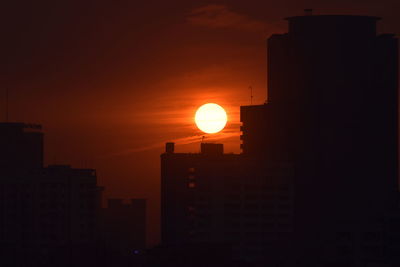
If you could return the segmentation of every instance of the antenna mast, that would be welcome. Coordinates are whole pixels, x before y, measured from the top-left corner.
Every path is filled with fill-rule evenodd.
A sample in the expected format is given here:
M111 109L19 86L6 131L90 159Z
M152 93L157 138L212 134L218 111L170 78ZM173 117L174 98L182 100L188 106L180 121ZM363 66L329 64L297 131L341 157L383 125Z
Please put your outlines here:
M249 86L250 92L251 96L250 94L251 106L253 102L253 90L252 86Z
M9 118L9 105L8 100L9 102L8 88L6 90L6 122L8 122Z

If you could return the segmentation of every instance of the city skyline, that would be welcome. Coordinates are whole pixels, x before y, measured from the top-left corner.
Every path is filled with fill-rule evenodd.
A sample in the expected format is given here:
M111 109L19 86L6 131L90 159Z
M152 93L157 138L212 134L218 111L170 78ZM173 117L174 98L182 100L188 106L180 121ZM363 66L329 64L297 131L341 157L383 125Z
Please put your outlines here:
M268 39L268 98L264 104L241 106L241 154L223 154L223 144L201 143L201 153L175 153L173 143L167 143L165 152L161 156L161 244L166 247L179 247L183 252L186 246L208 247L219 246L221 250L231 251L227 259L257 263L261 266L316 266L396 266L398 260L397 229L399 214L398 147L399 142L398 129L398 39L392 34L379 34L376 30L379 18L371 16L343 15L314 15L311 10L306 10L305 15L286 18L288 25L288 32L271 35Z
M159 10L154 10L150 3L136 8L127 3L113 6L104 2L80 4L70 3L37 5L17 15L18 8L9 3L10 12L2 19L15 22L4 31L9 41L3 44L5 71L2 88L9 91L10 121L42 124L46 133L45 154L45 164L69 164L79 168L97 168L99 183L107 188L106 197L117 197L128 198L132 196L149 199L150 213L150 244L158 244L159 178L159 154L163 153L165 141L176 141L176 150L183 152L198 152L202 134L196 127L193 121L194 112L202 103L215 102L227 109L230 120L225 131L214 141L224 143L226 152L240 153L240 129L239 106L249 105L251 100L249 86L253 86L254 94L253 104L263 104L267 97L266 58L265 40L273 33L285 32L285 22L282 18L294 15L303 15L303 9L310 6L314 8L314 14L357 14L383 17L379 27L379 33L400 33L400 21L394 11L399 4L395 1L352 3L341 1L318 3L293 3L263 4L259 1L244 4L239 1L196 3L184 4L179 1L171 4L159 3ZM168 14L163 9L169 7L172 13Z

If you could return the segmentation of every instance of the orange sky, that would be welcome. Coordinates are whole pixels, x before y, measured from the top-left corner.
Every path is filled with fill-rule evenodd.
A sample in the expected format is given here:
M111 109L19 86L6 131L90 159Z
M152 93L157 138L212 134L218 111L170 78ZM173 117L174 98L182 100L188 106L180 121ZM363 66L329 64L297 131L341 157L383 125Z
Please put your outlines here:
M8 2L3 10L0 23L4 38L1 45L3 70L1 75L2 87L10 90L10 116L13 121L40 123L44 125L46 163L71 164L76 167L91 167L97 169L100 184L106 186L105 197L144 197L149 199L150 221L154 222L158 219L159 169L159 156L164 150L163 144L168 141L177 141L176 152L198 152L202 134L194 124L193 119L196 108L207 102L218 103L228 111L229 122L223 132L216 135L214 140L224 143L226 152L239 152L239 106L250 104L249 84L253 86L254 103L264 103L266 96L266 38L273 33L284 33L286 25L282 18L294 15L301 15L303 8L314 7L317 13L363 14L381 16L385 18L380 27L382 31L400 33L400 19L394 10L400 10L398 0L370 1L325 0L319 1L181 1L148 1L141 3L134 1L121 1L112 5L107 1L46 1L39 3L27 1L23 6ZM150 244L156 243L158 238L157 224L152 223L150 229ZM0 100L4 110L4 96Z

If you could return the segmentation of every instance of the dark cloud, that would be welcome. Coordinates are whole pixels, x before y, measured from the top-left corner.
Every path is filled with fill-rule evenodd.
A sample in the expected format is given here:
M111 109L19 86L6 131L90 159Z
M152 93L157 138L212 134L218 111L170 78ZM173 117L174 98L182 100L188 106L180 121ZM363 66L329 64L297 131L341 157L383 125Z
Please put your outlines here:
M214 28L228 28L240 30L260 32L264 32L267 28L267 26L264 22L253 19L250 17L234 11L230 10L228 6L224 5L210 4L194 9L188 14L187 19L188 22L195 25L204 26Z

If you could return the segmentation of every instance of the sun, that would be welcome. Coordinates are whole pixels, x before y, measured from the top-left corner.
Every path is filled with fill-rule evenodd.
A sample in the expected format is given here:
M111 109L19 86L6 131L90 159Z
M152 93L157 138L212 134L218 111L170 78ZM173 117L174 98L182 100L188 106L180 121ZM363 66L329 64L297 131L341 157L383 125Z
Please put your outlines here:
M195 116L195 122L198 128L203 132L211 134L219 132L224 128L227 122L227 115L224 109L220 105L213 103L209 103L203 105L197 109Z

